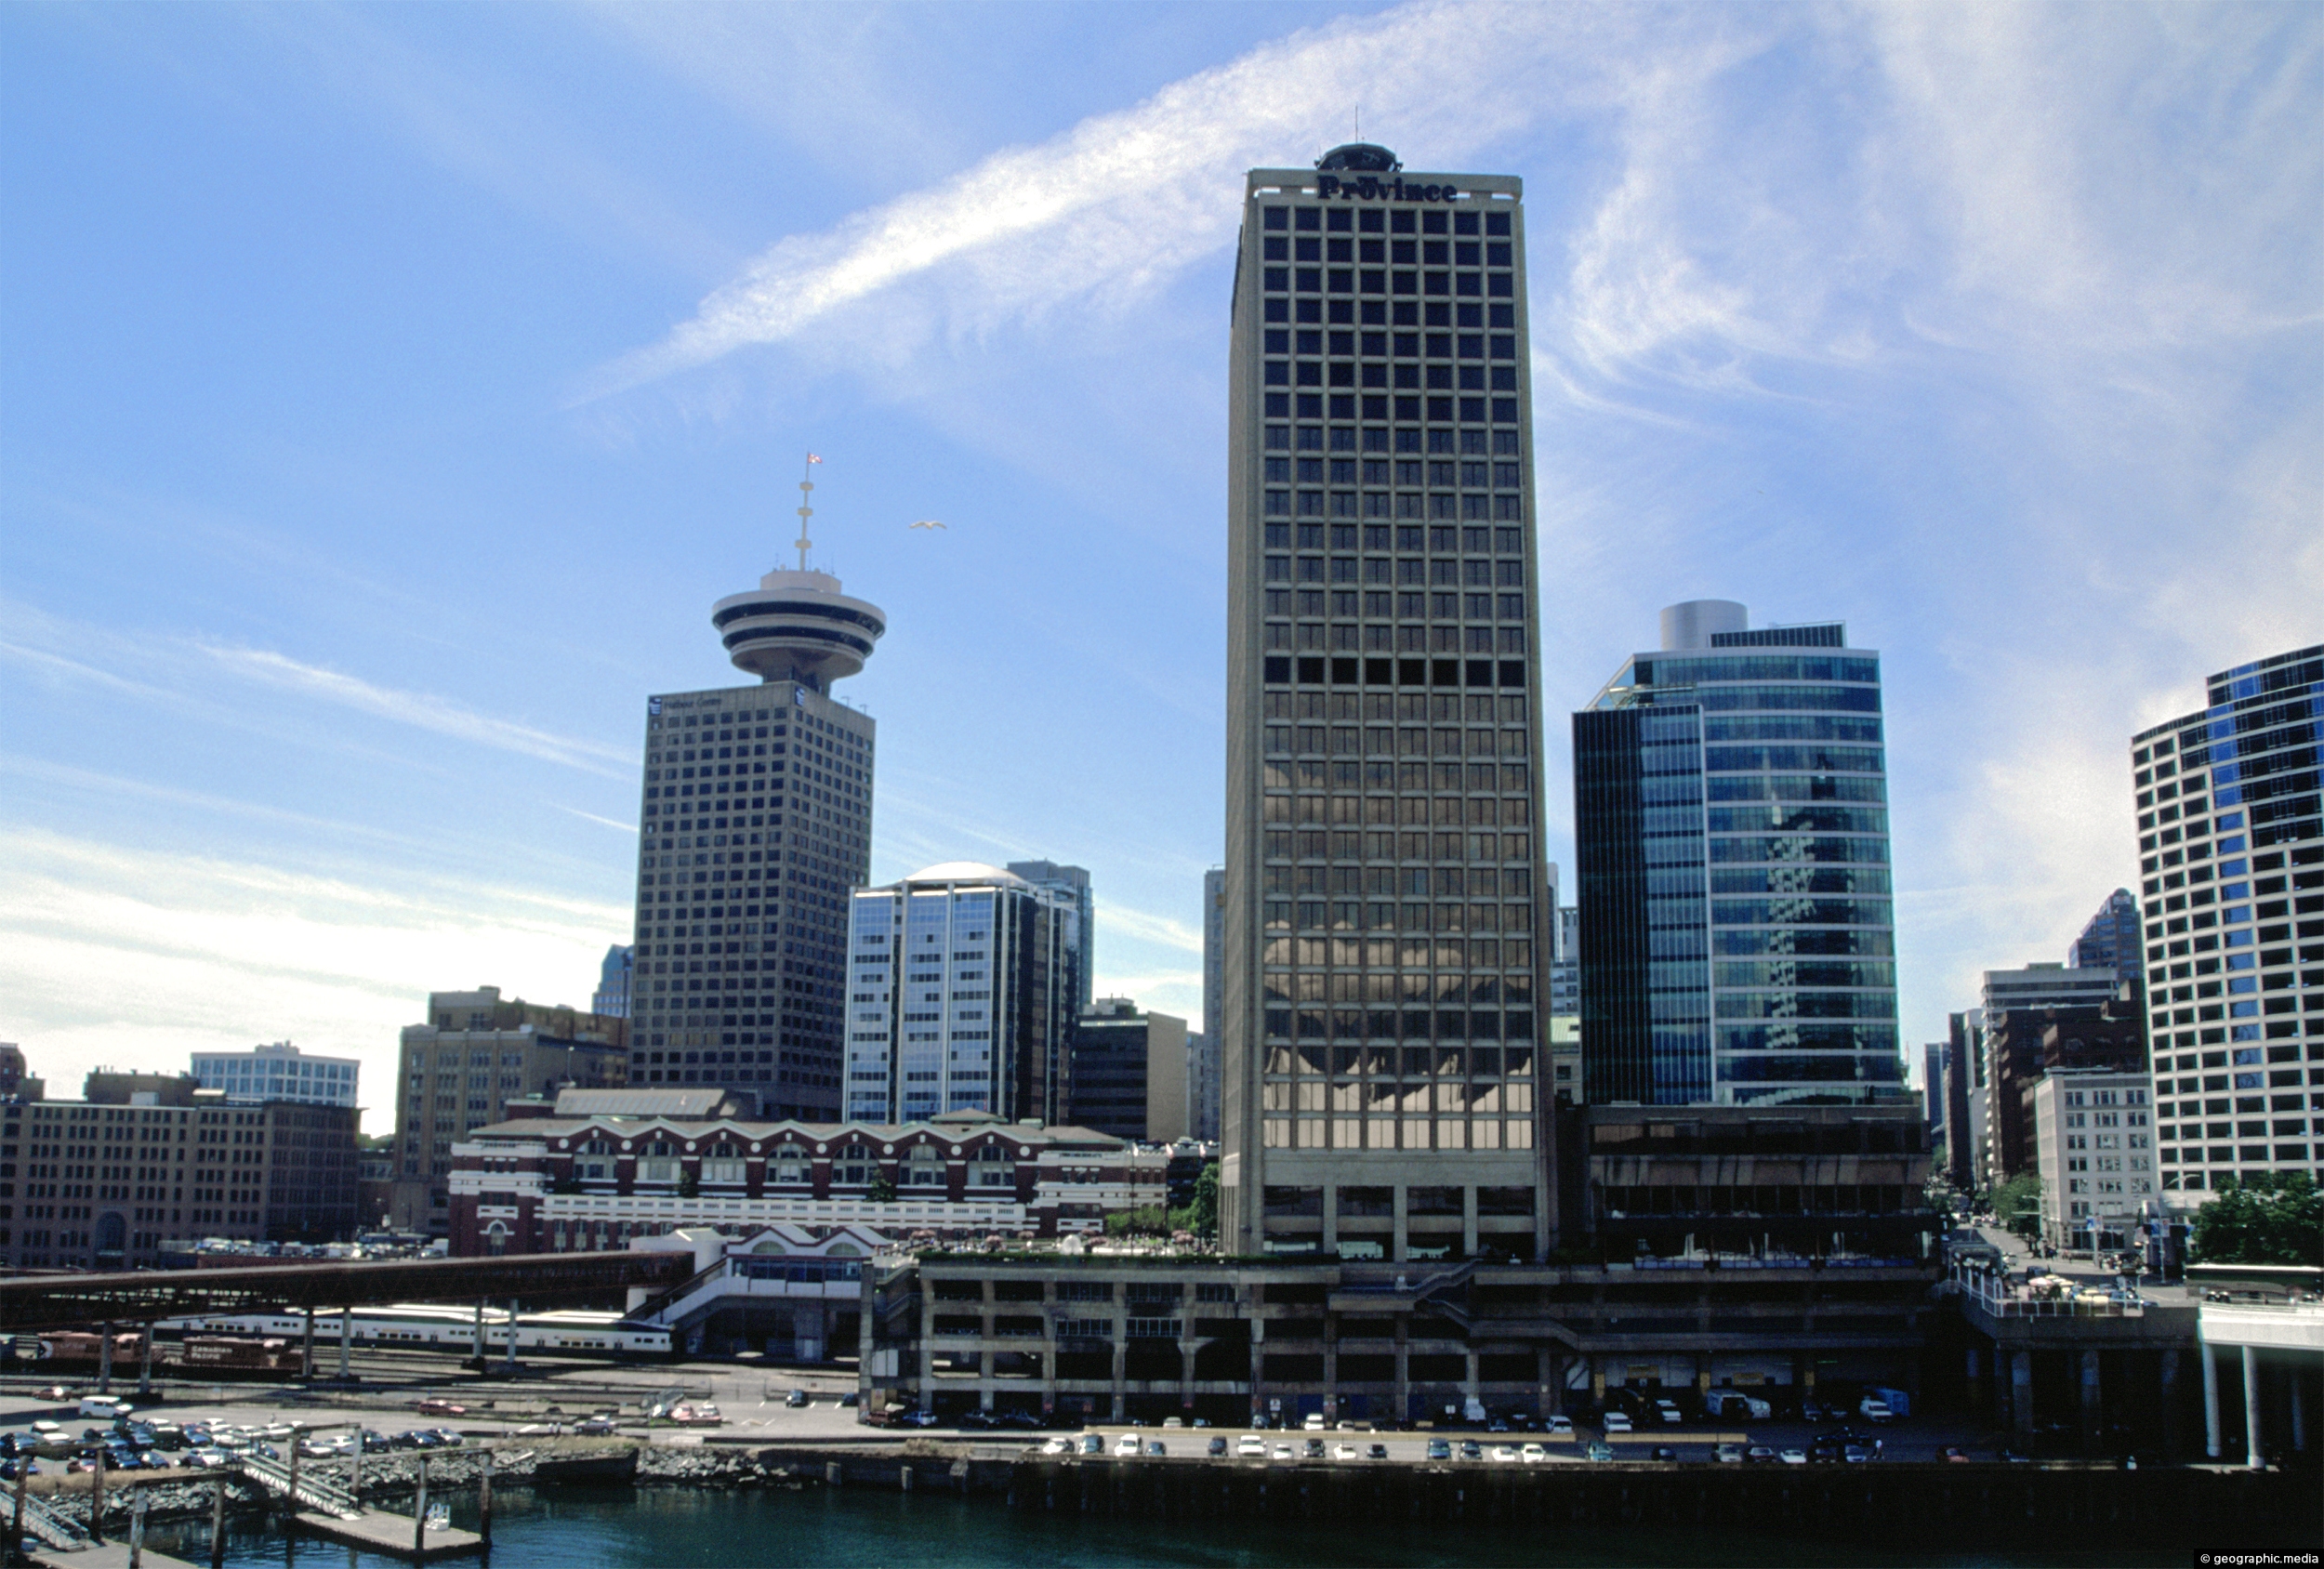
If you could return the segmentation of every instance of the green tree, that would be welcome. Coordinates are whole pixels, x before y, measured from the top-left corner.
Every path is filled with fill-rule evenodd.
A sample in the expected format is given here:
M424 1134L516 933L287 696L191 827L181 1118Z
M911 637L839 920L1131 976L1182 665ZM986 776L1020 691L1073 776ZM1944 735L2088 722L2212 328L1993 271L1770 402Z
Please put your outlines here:
M1992 1193L1991 1209L2001 1225L2018 1235L2029 1238L2039 1235L2040 1227L2040 1204L2042 1186L2040 1177L2033 1172L2024 1172L2009 1180Z
M1116 1236L1137 1234L1167 1235L1168 1220L1164 1208L1157 1205L1111 1213L1105 1217L1106 1234Z
M1186 1228L1203 1241L1216 1241L1219 1229L1218 1201L1219 1167L1216 1162L1205 1164L1197 1178L1193 1199L1191 1222Z
M897 1197L897 1190L894 1182L888 1173L883 1170L875 1176L870 1183L867 1195L870 1202L883 1204L894 1202Z
M2257 1173L2238 1183L2232 1178L2217 1197L2202 1205L2193 1220L2190 1241L2195 1262L2324 1266L2324 1196L2306 1172Z

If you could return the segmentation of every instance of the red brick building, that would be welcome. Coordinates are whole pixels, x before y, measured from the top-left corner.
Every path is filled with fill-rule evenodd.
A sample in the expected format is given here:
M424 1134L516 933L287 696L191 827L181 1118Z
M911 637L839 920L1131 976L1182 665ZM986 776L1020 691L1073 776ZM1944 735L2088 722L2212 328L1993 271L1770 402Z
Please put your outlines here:
M1167 1205L1169 1154L1083 1128L1008 1123L983 1112L962 1112L915 1124L764 1122L688 1115L652 1106L648 1089L633 1114L527 1116L476 1129L453 1147L451 1249L456 1256L620 1248L635 1237L706 1225L731 1233L777 1224L814 1227L866 1226L889 1236L1054 1235L1101 1232L1108 1213Z

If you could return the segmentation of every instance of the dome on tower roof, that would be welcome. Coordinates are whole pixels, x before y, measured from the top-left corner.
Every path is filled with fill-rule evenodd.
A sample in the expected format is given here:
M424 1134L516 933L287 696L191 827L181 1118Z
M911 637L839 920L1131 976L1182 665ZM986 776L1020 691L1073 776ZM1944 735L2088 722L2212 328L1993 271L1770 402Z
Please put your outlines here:
M911 875L903 880L914 883L939 882L973 882L1030 887L1023 879L997 866L971 862L960 861L934 864Z
M1401 170L1401 162L1390 149L1375 144L1353 142L1333 149L1317 160L1315 166L1318 170L1337 172L1344 171L1383 173Z

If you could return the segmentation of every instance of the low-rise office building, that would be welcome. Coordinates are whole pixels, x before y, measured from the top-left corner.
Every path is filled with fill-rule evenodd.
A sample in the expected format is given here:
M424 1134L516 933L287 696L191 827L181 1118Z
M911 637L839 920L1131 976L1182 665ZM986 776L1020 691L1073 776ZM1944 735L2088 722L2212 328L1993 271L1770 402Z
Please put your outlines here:
M2159 1190L2147 1073L2065 1069L2049 1073L2032 1088L2029 1099L2040 1183L2040 1219L2044 1241L2061 1248L2108 1250L2126 1246L2140 1223L2140 1210Z
M1141 1012L1130 998L1102 997L1076 1022L1063 1121L1132 1140L1172 1141L1190 1135L1186 1115L1187 1031L1185 1020L1156 1012Z
M356 1109L281 1101L259 1106L230 1105L215 1091L203 1091L186 1104L47 1101L0 1106L0 1264L10 1270L125 1270L152 1266L189 1238L323 1242L348 1238L359 1225Z
M526 1116L471 1130L452 1151L450 1239L456 1256L607 1249L682 1227L865 1226L890 1236L1046 1236L1103 1232L1106 1215L1166 1204L1170 1154L1083 1128L1005 1122L985 1113L963 1112L916 1124L747 1122L727 1117L658 1114Z
M505 1101L529 1094L555 1095L563 1087L622 1087L628 1081L627 1021L501 996L498 987L485 986L472 991L430 993L427 1022L403 1030L396 1091L396 1169L389 1210L393 1229L443 1236L449 1228L453 1142L473 1128L501 1121Z

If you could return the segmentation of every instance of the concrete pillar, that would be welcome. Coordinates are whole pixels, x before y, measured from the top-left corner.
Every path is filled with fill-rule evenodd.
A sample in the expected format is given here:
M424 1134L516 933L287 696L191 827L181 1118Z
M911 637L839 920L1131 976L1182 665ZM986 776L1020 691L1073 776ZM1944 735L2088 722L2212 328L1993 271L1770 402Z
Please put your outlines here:
M1695 1367L1695 1391L1698 1400L1708 1395L1711 1386L1711 1356L1706 1353L1697 1353L1694 1358Z
M1984 1385L1985 1353L1978 1346L1971 1345L1965 1351L1965 1390L1967 1408L1974 1413L1984 1407L1987 1396Z
M1478 1254L1479 1235L1476 1189L1472 1185L1463 1185L1462 1190L1462 1252L1464 1257L1473 1259Z
M2289 1382L2291 1448L2296 1453L2304 1454L2307 1448L2304 1414L2304 1397L2303 1370L2295 1365Z
M350 1376L350 1365L352 1332L352 1307L341 1309L337 1375L341 1381L347 1380Z
M1470 1399L1481 1399L1481 1386L1479 1365L1479 1353L1472 1349L1465 1351L1465 1369L1463 1386L1464 1395Z
M114 1325L109 1321L102 1325L99 1351L99 1394L110 1394L113 1357L113 1345Z
M2081 1351L2080 1359L2080 1413L2082 1442L2085 1452L2093 1451L2099 1443L2103 1422L2103 1405L2100 1352L2092 1349Z
M520 1304L517 1299L509 1299L507 1304L506 1341L504 1369L512 1374L517 1366L517 1325ZM309 1332L311 1338L311 1325Z
M485 1313L485 1300L479 1299L474 1309L472 1340L472 1355L481 1366L484 1363L486 1351L484 1321Z
M305 1379L311 1379L314 1368L315 1311L312 1306L308 1306L304 1311L304 1326L300 1377Z
M142 1327L139 1388L138 1392L141 1398L152 1394L152 1378L154 1333L154 1325L149 1321Z
M1324 1391L1324 1413L1328 1420L1337 1420L1340 1414L1338 1404L1337 1375L1339 1316L1327 1311L1323 1355Z
M1401 1263L1408 1260L1406 1189L1403 1183L1397 1183L1392 1189L1392 1207L1393 1219L1390 1260Z
M1115 1337L1111 1343L1111 1384L1115 1420L1127 1418L1127 1351L1126 1325L1118 1320L1115 1325Z
M1336 1251L1338 1217L1337 1206L1339 1188L1336 1183L1328 1183L1324 1187L1321 1224L1321 1247L1326 1254Z
M1394 1396L1395 1409L1393 1414L1396 1420L1402 1421L1411 1417L1408 1357L1410 1352L1408 1344L1410 1314L1399 1312L1393 1316Z
M1256 1417L1267 1411L1263 1373L1265 1318L1254 1316L1250 1321L1251 1338L1249 1354L1248 1385L1251 1413Z
M2029 1440L2033 1432L2032 1359L2030 1351L2019 1351L2011 1354L2011 1396L2013 1427L2018 1436Z
M2248 1467L2252 1470L2265 1470L2265 1460L2263 1443L2261 1391L2255 1348L2247 1344L2241 1350Z
M2198 1349L2202 1366L2206 1432L2205 1451L2208 1457L2215 1460L2222 1456L2223 1438L2216 1358L2212 1347L2199 1338Z

